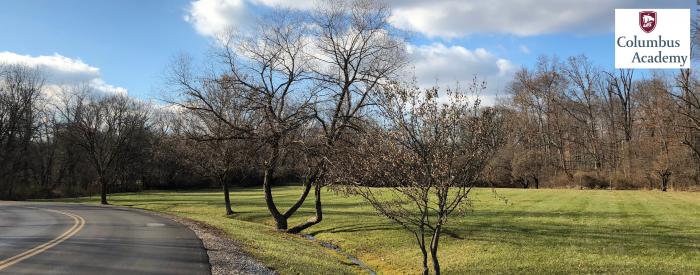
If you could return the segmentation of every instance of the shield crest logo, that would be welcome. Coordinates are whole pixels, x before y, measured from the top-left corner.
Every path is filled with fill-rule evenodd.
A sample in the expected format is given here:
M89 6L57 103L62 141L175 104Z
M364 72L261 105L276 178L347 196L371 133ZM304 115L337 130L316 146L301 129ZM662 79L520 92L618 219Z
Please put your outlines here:
M640 11L639 14L639 24L641 29L646 33L650 33L655 29L657 22L657 15L655 11Z

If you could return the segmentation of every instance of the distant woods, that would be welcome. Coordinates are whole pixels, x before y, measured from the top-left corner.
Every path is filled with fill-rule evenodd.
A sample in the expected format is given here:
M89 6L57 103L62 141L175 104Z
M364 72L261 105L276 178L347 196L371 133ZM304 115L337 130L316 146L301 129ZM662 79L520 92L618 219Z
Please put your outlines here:
M541 187L603 189L656 189L665 191L671 188L678 190L697 189L700 183L700 129L697 123L700 118L697 77L688 70L643 73L630 70L605 71L589 61L586 56L575 56L560 60L555 57L541 57L533 68L524 68L516 73L509 87L510 97L495 107L508 118L508 141L490 160L483 174L483 181L503 187L537 188Z
M95 93L89 86L45 86L44 76L38 70L19 65L0 65L0 153L0 198L9 199L40 198L100 194L105 204L107 191L130 191L139 189L149 169L147 164L152 152L156 133L150 128L151 116L145 104L124 95Z
M274 183L316 181L329 165L339 165L323 155L343 147L356 145L352 140L357 131L380 122L371 107L356 113L333 113L338 105L340 112L352 112L347 101L332 105L340 97L327 94L329 99L319 100L322 91L289 99L288 112L266 103L283 104L276 94L240 94L239 86L226 74L218 82L201 82L201 94L189 94L190 98L182 102L187 108L158 108L123 95L99 95L84 87L57 87L44 85L45 76L35 69L17 65L2 65L0 71L0 196L5 199L37 198L99 194L104 190L118 192L151 189L219 187L263 184L266 172L275 175ZM631 71L603 71L584 56L576 56L561 60L545 56L532 68L525 68L517 72L509 87L510 96L494 106L480 106L480 112L487 110L503 118L505 141L488 160L477 185L522 188L587 188L685 190L700 187L700 100L697 76L688 70L665 74L647 74ZM246 110L240 104L252 104L249 100L261 105ZM369 93L367 106L376 103ZM189 79L181 79L183 88ZM292 92L304 89L301 85Z

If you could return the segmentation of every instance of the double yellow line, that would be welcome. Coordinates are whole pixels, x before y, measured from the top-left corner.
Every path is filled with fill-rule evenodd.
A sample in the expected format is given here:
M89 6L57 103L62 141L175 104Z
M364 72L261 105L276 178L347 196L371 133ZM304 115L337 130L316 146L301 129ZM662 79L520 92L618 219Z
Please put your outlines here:
M85 220L81 217L77 215L70 213L56 210L31 207L30 208L38 209L51 212L62 214L71 217L74 221L73 226L68 230L59 236L47 242L30 249L24 252L4 260L0 261L0 271L26 259L43 252L64 241L78 233L85 225Z

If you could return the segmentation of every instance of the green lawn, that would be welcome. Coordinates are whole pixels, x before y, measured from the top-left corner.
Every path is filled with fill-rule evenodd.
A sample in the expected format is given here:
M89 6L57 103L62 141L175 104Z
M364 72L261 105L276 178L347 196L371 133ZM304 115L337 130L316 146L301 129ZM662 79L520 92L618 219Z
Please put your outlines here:
M494 198L491 189L480 189L475 192L473 209L466 216L453 219L447 228L448 234L441 243L441 265L445 274L482 273L614 273L639 274L674 273L679 274L700 273L700 193L684 192L627 191L539 190L497 189L498 194L507 198L508 202ZM260 189L241 189L231 192L235 215L231 217L224 216L223 197L219 192L152 192L112 195L109 201L114 204L159 211L199 220L223 229L233 238L241 241L247 250L269 266L284 274L309 273L337 274L363 272L343 257L313 242L298 236L275 232L265 206ZM382 274L419 273L419 252L410 235L378 215L359 198L339 196L329 191L324 196L324 222L306 231L322 240L333 243L354 255ZM298 197L299 187L281 187L274 190L279 205L288 205ZM290 225L312 216L311 199L290 223ZM97 198L85 198L71 201L97 202Z

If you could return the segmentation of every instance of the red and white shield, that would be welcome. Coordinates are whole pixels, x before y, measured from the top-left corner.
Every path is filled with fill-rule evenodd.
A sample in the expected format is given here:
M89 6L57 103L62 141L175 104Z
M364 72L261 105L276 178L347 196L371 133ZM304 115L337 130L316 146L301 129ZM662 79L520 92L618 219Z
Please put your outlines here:
M657 15L655 11L640 11L639 14L639 23L640 27L643 31L647 33L651 33L655 28L657 23Z

